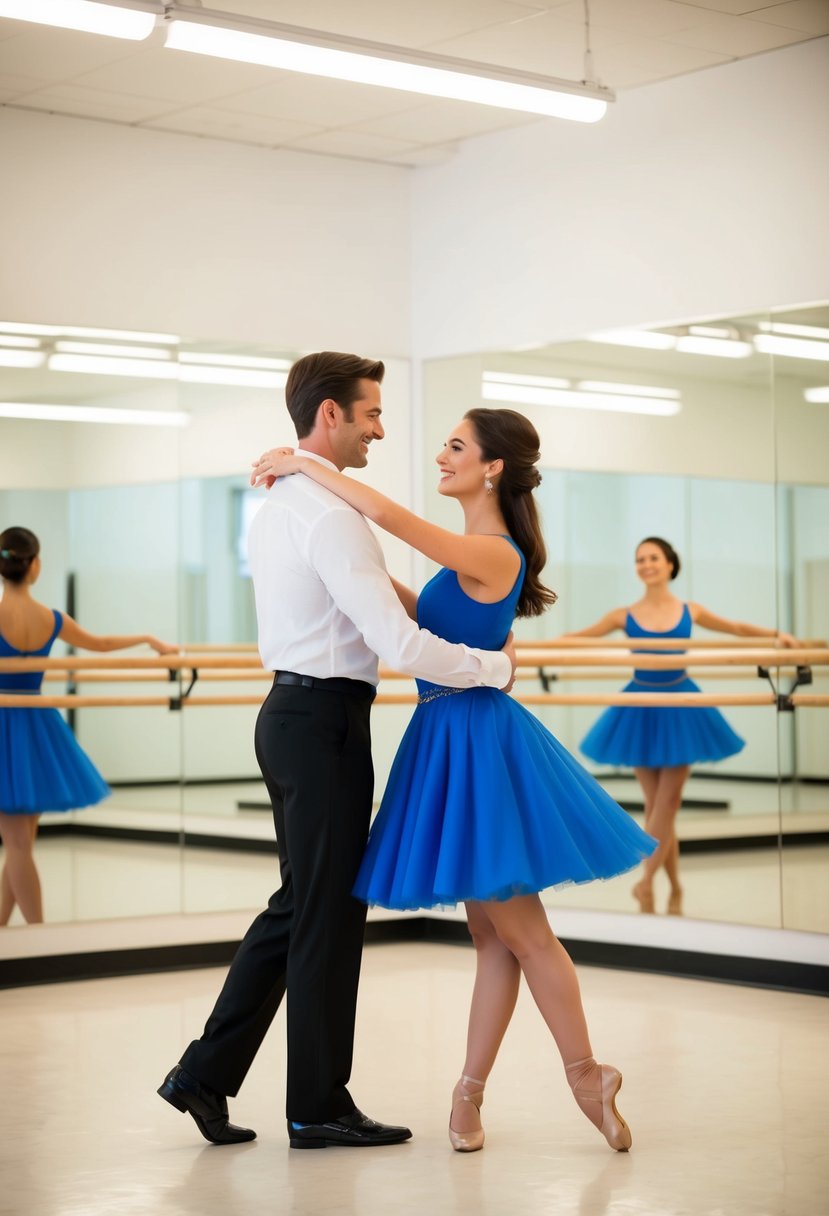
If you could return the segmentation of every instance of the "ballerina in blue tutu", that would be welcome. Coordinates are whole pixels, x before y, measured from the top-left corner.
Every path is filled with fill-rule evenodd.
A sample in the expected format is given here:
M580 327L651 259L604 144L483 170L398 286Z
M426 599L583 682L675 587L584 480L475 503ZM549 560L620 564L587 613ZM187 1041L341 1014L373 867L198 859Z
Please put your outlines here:
M668 914L681 915L683 893L679 878L679 848L675 827L684 787L694 762L717 761L739 752L745 745L717 708L617 706L605 710L582 741L580 750L595 762L632 767L644 794L646 831L659 840L659 848L644 861L643 876L632 890L642 912L654 912L653 875L663 866L670 882ZM680 572L680 559L673 547L661 537L647 537L636 549L636 572L646 587L643 597L630 607L613 609L592 626L564 636L601 637L620 629L630 638L688 640L694 623L711 630L743 636L768 636L776 631L717 616L698 603L685 603L670 592L669 584ZM682 667L675 670L635 670L624 692L698 692L699 688ZM796 646L796 640L788 633L776 633L780 646ZM676 652L661 650L657 652L684 654L680 647Z
M109 788L85 752L81 749L58 710L0 707L0 840L5 854L0 884L0 927L7 925L16 904L28 923L43 922L41 885L34 859L34 846L40 814L45 811L67 811L96 804L109 794ZM37 602L30 592L41 571L40 544L34 533L23 527L9 527L0 534L0 576L4 588L0 604L0 658L46 658L58 637L73 646L96 651L109 651L147 643L161 654L175 652L176 648L148 635L98 636L83 630L72 618ZM0 672L0 693L39 695L44 671L32 672Z
M575 968L551 929L538 892L550 887L610 878L634 867L656 846L526 708L501 691L482 687L463 691L418 681L419 702L398 750L354 890L364 902L401 910L465 904L477 961L464 1068L453 1093L449 1135L453 1148L464 1153L482 1148L484 1139L480 1118L483 1090L514 1008L522 972L557 1045L577 1103L615 1150L627 1151L632 1135L614 1105L622 1079L620 1071L593 1058ZM272 484L274 477L303 472L443 567L418 596L395 583L403 605L418 624L449 640L498 650L508 637L514 616L539 616L556 598L539 580L546 557L533 491L538 484L539 437L527 419L511 410L472 409L454 430L437 458L440 494L460 502L466 522L461 536L427 522L372 489L288 449L275 449L261 458L253 473L257 483Z

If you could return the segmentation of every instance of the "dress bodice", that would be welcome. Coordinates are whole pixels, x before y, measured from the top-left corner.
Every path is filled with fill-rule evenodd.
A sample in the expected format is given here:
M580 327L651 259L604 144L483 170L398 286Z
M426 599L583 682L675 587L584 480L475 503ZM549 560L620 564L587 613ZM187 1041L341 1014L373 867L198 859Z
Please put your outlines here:
M524 578L526 562L520 549L510 537L504 537L520 555L520 568L515 582L509 594L503 599L494 603L482 603L471 598L462 590L455 571L443 568L422 588L417 603L417 621L419 626L450 642L463 643L476 649L497 650L502 648L511 629ZM437 686L427 681L417 680L418 688L421 693Z
M47 657L62 627L63 619L61 612L53 609L54 624L52 634L43 646L35 650L21 650L13 646L0 633L0 658L24 658ZM44 674L43 670L29 672L0 672L0 689L7 692L20 693L39 693Z
M692 621L688 603L684 603L680 619L671 629L660 631L649 630L640 625L632 613L628 611L625 624L625 632L629 638L658 639L672 638L683 639L691 638ZM652 685L673 683L686 676L685 668L667 670L655 670L647 669L634 671L633 678L637 683ZM649 650L645 647L633 653L684 654L684 650Z

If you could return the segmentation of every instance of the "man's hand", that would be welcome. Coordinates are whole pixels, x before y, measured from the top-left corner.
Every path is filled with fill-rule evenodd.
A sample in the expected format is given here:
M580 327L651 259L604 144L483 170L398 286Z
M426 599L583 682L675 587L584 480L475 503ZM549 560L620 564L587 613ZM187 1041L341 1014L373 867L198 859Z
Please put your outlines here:
M263 453L257 461L252 463L252 472L250 478L250 484L255 487L264 485L269 490L278 478L298 472L300 456L296 456L292 447L278 447Z
M501 652L506 654L510 661L512 670L509 682L504 686L503 691L508 693L512 690L516 676L516 663L517 663L513 632L511 630Z

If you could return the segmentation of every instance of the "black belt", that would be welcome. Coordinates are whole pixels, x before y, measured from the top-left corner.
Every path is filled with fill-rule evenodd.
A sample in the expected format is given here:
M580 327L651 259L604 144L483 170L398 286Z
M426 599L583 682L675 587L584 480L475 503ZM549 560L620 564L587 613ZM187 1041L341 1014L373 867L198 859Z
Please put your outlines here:
M274 673L274 683L280 685L300 686L306 688L334 692L339 692L353 695L374 697L376 693L375 687L367 682L341 677L321 678L288 671L279 671Z

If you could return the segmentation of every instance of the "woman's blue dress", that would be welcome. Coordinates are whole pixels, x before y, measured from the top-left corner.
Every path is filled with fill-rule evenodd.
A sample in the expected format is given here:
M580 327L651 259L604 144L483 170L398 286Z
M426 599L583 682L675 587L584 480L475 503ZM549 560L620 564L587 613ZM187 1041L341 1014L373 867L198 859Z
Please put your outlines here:
M7 814L39 814L45 811L66 811L96 804L111 792L92 762L78 744L59 712L53 708L0 708L0 812ZM0 692L39 696L44 672L0 672ZM22 651L12 646L0 634L0 658L47 657L62 627L62 614L53 609L54 625L52 634L44 646L34 651Z
M465 900L504 900L555 886L611 878L634 867L657 846L529 711L503 691L488 687L448 689L418 680L421 698L398 749L353 892L364 902L401 910L452 905ZM462 592L456 573L443 568L424 588L418 600L418 624L449 640L487 649L502 648L511 627L524 573L524 560L512 593L496 604L481 604Z
M741 750L745 743L731 728L719 710L709 707L665 707L613 706L601 715L581 743L580 750L595 762L632 767L658 768L689 765L699 761L718 761ZM634 670L633 679L624 687L624 692L700 692L699 686L682 669L670 670ZM679 621L670 631L655 631L644 629L628 611L624 632L631 638L690 638L692 628L691 614L686 603ZM644 647L639 653L686 653L681 651L649 651Z

